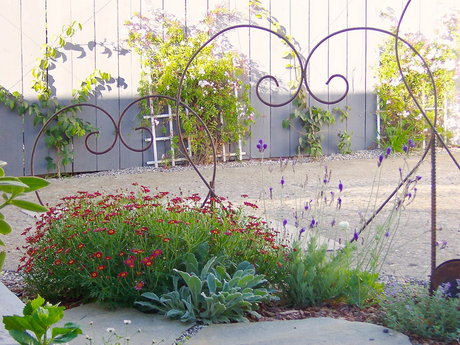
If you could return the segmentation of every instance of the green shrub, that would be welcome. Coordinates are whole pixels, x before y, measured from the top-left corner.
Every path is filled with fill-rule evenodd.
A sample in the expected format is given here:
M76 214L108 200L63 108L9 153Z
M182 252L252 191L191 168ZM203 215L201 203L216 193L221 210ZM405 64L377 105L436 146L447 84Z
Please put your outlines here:
M111 195L83 192L76 196L63 198L63 202L50 210L37 224L37 230L27 237L27 253L21 260L20 269L29 287L51 301L61 301L69 298L130 305L142 292L151 291L160 294L172 290L171 279L174 269L180 269L187 254L194 253L200 262L206 262L210 257L223 255L242 261L246 260L254 264L259 272L265 274L272 280L277 280L277 262L283 258L283 253L274 243L274 233L257 218L244 216L241 209L234 209L230 203L226 206L222 200L213 200L214 206L209 203L201 209L200 196L167 198L168 192L151 193L147 187L141 185L141 191L137 194L133 192Z
M374 299L382 290L384 284L378 283L378 274L360 270L352 267L353 245L348 245L340 250L328 253L327 244L318 244L318 236L312 236L305 251L301 249L297 241L294 245L294 249L290 254L286 263L287 277L281 288L283 296L288 304L295 306L318 306L326 302L342 300L351 305L363 306Z
M397 331L407 334L415 334L419 336L444 341L454 341L460 339L460 299L453 296L448 296L448 290L447 286L441 286L430 296L427 286L417 285L412 285L398 286L394 284L387 289L385 298L380 302L385 314L384 320L387 326Z
M239 264L234 274L230 275L224 266L219 264L220 260L216 257L211 258L200 272L198 268L198 262L193 254L189 254L187 262L188 271L174 270L186 284L178 289L178 276L173 277L174 290L159 297L154 293L145 293L141 296L152 302L139 301L135 303L149 310L156 310L168 317L179 319L184 322L193 321L201 321L207 324L235 321L242 322L248 321L244 316L245 311L260 318L260 316L256 311L258 307L257 303L274 299L266 289L255 287L266 282L263 274L256 275L253 265L246 261Z

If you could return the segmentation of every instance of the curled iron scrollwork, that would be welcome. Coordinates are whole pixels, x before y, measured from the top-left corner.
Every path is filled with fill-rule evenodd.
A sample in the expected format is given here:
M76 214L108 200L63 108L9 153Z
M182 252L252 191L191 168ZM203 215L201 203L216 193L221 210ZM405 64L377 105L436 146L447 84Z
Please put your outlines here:
M177 128L181 129L180 108L184 108L195 117L203 126L212 148L213 162L213 174L210 183L206 180L192 160L185 146L183 134L178 130L179 143L185 156L208 189L208 195L203 204L211 197L215 197L215 182L217 161L213 138L202 118L182 100L182 90L187 72L195 59L201 51L218 37L231 30L247 29L264 31L279 38L293 51L301 72L298 86L288 100L275 104L263 99L260 91L261 83L268 80L273 82L279 88L279 81L273 75L265 75L257 81L255 89L256 94L261 103L271 107L282 107L296 99L303 86L311 97L322 104L335 104L345 99L349 91L349 83L346 77L340 74L335 74L329 77L326 84L336 79L342 80L345 85L344 91L338 98L331 101L323 100L312 91L307 79L307 69L316 50L325 42L338 35L355 31L375 31L391 36L395 39L395 56L402 79L411 97L425 120L431 129L431 140L415 167L403 178L399 184L389 196L363 224L357 232L362 233L375 217L395 195L398 191L416 171L431 149L432 157L432 253L432 271L434 271L436 251L435 241L436 225L436 177L435 144L436 138L446 150L456 165L460 170L460 165L455 159L436 128L438 109L436 87L432 73L423 56L407 41L400 36L400 26L412 0L409 0L406 5L399 20L397 28L395 33L377 28L369 27L353 27L337 31L325 37L314 46L304 62L294 45L285 36L266 28L249 24L236 25L224 29L215 34L198 49L189 60L181 76L176 97L161 95L150 95L134 100L123 110L117 124L112 115L99 106L87 103L71 105L58 111L46 122L35 140L31 160L31 173L34 174L34 156L38 140L51 121L59 115L75 107L92 107L103 112L111 121L115 129L115 137L109 148L99 152L92 150L88 144L88 138L100 132L90 132L85 139L85 145L89 152L98 155L107 153L114 147L118 137L125 147L136 152L141 152L150 148L154 140L145 148L137 149L129 146L124 139L120 129L122 119L130 108L142 100L157 99L165 99L175 103L175 119ZM434 90L435 110L434 122L430 121L420 103L410 89L400 63L398 42L401 42L414 52L421 61L430 78ZM152 138L153 134L150 129L146 127L137 127L136 130L145 129Z

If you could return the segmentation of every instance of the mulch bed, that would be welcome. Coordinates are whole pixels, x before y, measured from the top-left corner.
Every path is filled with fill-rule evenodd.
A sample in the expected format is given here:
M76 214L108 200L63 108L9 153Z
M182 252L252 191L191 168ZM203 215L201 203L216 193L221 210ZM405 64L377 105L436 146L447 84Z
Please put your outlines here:
M253 322L284 320L295 320L316 317L326 317L345 320L353 322L366 322L379 325L384 325L383 320L383 311L377 306L372 306L364 308L360 308L355 306L350 306L343 303L327 303L322 306L308 307L302 307L294 309L290 308L264 304L258 311L262 316L258 321L256 318L251 318ZM418 345L458 345L459 343L455 341L451 342L442 342L417 336L416 334L407 334L410 340L411 344Z

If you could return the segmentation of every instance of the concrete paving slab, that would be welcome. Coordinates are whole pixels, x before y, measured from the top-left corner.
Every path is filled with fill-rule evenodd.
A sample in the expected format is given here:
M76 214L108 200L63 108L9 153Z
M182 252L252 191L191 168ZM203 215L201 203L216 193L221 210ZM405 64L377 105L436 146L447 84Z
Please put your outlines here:
M22 315L23 313L24 303L2 283L0 281L0 315L1 317L9 315ZM12 345L17 344L5 329L2 320L0 320L0 345Z
M167 319L160 315L143 313L133 308L118 308L114 311L105 309L96 304L89 304L70 309L65 311L65 316L57 325L62 326L69 321L81 326L83 333L69 343L72 345L82 345L89 344L87 336L93 337L93 344L103 344L102 337L106 340L110 337L109 328L113 328L117 334L125 337L126 327L124 320L130 320L131 322L128 326L127 336L130 336L130 344L143 345L150 345L154 339L156 344L159 344L163 338L164 340L163 344L170 345L183 334L183 332L194 325L193 323L183 323L178 321ZM93 328L89 325L92 320ZM110 340L116 340L113 336ZM136 332L140 329L140 333Z
M264 345L321 344L334 345L379 344L410 345L409 337L390 330L385 333L386 328L372 324L327 318L312 318L303 320L281 321L213 325L201 329L197 335L186 341L185 345Z

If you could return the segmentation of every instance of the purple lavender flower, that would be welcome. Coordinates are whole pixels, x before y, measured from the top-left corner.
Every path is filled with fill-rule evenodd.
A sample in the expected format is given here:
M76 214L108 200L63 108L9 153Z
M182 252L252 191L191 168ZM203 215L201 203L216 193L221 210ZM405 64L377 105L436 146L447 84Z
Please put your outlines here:
M441 244L440 249L441 250L445 248L446 248L447 245L447 241L443 239Z
M286 226L288 221L285 219L283 221L283 227L285 227Z
M334 218L331 223L332 228L334 225L335 227L336 221Z
M270 199L273 199L273 189L271 186L269 189L270 195Z
M284 182L285 184L284 177L282 177L281 182L280 182L283 189L284 187Z
M337 207L340 209L341 208L342 200L340 197L337 199Z
M359 235L356 231L356 228L353 236L353 237L355 241L357 241L359 237Z
M385 158L386 158L391 154L392 150L393 149L389 146L386 151L386 155Z
M266 148L267 150L267 144L264 144L262 139L260 139L258 144L256 146L261 154L262 153L263 153Z
M339 182L339 190L341 193L343 189L343 185L340 179Z
M415 146L415 142L410 138L409 137L408 142L410 148L414 148Z
M382 163L384 158L385 157L381 154L378 159L378 164L377 162L378 166L379 168Z
M385 234L385 237L389 237L389 233L388 230Z
M309 208L309 207L308 203L306 203L305 208L306 212Z
M310 228L312 228L316 225L314 224L317 224L313 218L310 224Z
M299 232L299 241L301 237L301 236L305 231L304 227L303 229L302 227Z
M403 146L403 150L405 154L406 153L407 155L408 151L408 147L405 143Z

